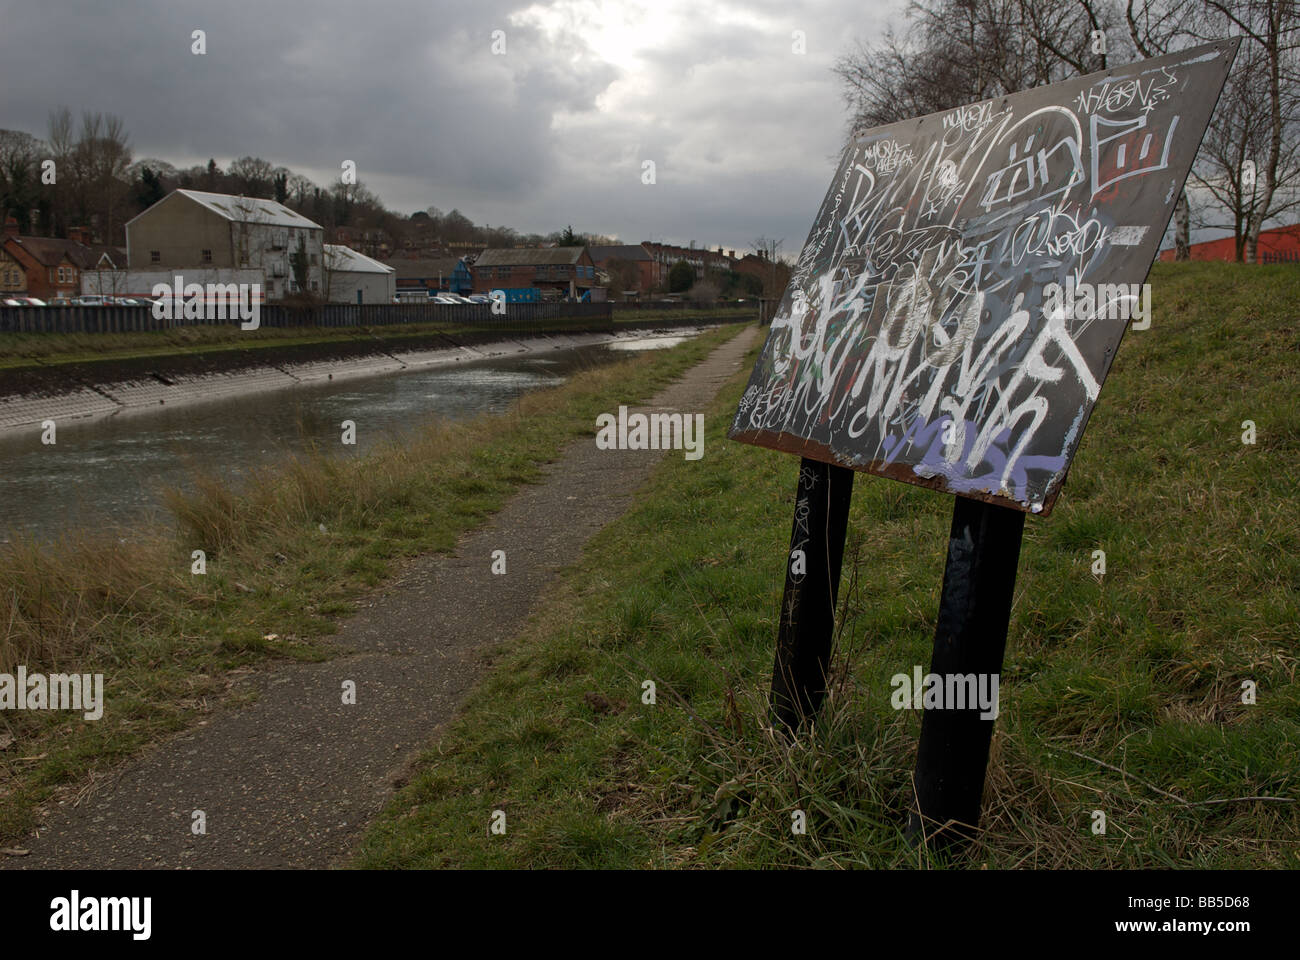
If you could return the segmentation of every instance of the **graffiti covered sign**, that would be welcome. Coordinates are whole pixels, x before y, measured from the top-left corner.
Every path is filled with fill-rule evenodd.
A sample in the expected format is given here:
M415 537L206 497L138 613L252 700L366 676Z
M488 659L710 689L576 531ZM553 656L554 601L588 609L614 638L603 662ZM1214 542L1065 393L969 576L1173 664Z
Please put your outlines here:
M1149 324L1149 296L1142 288L1240 41L1233 39L867 131L849 143L785 292L731 428L732 438L1040 514L1050 512L1127 324Z

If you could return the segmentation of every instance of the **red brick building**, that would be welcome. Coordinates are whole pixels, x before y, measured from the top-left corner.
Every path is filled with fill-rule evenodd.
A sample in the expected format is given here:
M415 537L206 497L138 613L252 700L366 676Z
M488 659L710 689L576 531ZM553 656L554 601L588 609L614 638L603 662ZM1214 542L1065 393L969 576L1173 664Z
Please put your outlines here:
M789 281L790 268L787 264L767 258L765 254L748 254L737 261L734 267L736 272L756 277L763 285L763 295L771 297L780 297Z
M1300 223L1261 231L1257 248L1257 259L1259 263L1300 261ZM1234 236L1190 245L1190 259L1194 261L1236 261L1236 249ZM1170 249L1159 253L1159 260L1167 262L1174 261L1176 250Z
M697 280L703 279L706 272L730 270L734 268L735 256L734 250L724 252L720 246L715 252L704 248L684 247L647 241L641 244L649 253L654 261L661 268L664 282L671 267L679 261L684 260L694 268Z
M16 220L10 218L6 221L3 248L8 259L22 271L26 295L46 300L56 297L73 297L82 295L81 278L83 273L98 270L108 271L126 269L127 258L125 249L110 246L90 244L88 232L83 228L73 228L68 239L20 236Z
M586 246L523 249L488 248L479 255L472 266L473 289L476 294L487 294L496 289L538 288L545 299L577 298L597 287L594 262ZM603 295L603 287L600 295L592 295L593 301Z
M644 244L624 245L590 246L589 252L597 268L611 274L610 265L629 264L635 271L636 280L634 288L624 289L611 289L611 298L618 298L634 291L638 295L644 295L666 283L668 267L654 258ZM615 272L628 273L627 269Z

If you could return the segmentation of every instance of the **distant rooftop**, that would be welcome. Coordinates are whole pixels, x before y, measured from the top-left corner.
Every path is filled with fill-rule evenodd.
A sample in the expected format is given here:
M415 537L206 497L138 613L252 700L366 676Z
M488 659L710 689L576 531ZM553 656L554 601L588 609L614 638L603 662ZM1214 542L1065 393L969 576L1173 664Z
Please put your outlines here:
M578 262L586 248L581 246L562 247L523 249L489 248L480 255L475 263L475 267L490 266L520 266L574 264Z
M643 245L639 244L632 245L616 245L594 246L589 248L593 261L600 263L610 259L619 259L631 261L644 261L653 259Z
M326 260L326 264L329 269L348 272L395 273L394 268L367 256L344 245L330 244L324 244L324 253Z
M183 195L232 222L262 224L309 229L321 229L320 225L276 201L267 199L214 193L177 188L173 193Z

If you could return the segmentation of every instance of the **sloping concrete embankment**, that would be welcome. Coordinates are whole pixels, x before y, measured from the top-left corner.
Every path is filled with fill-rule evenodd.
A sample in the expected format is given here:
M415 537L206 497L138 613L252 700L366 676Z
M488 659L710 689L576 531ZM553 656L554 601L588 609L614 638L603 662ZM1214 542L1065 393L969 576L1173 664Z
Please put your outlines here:
M203 364L186 366L156 362L116 373L83 368L45 368L28 377L26 382L0 384L0 432L36 425L48 419L58 422L215 400L335 380L387 374L404 370L609 343L627 335L600 333L573 333L460 345L397 348L381 343L352 345L351 355L318 357L303 356L250 361L225 369Z

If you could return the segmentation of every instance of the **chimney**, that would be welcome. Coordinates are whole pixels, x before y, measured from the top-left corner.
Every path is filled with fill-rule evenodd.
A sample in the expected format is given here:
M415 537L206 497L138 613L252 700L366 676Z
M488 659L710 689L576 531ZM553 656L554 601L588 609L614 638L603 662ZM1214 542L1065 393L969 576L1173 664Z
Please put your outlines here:
M19 224L15 217L10 216L6 218L4 232L5 237L17 237L19 234Z
M68 235L69 239L84 245L89 245L89 236L87 228L82 226L68 228Z

